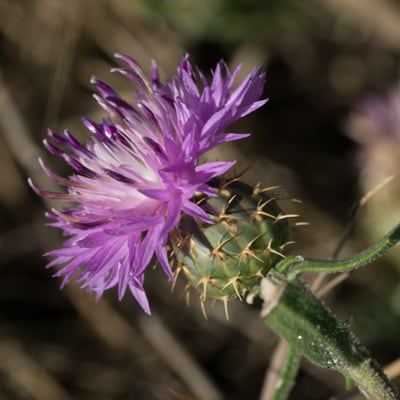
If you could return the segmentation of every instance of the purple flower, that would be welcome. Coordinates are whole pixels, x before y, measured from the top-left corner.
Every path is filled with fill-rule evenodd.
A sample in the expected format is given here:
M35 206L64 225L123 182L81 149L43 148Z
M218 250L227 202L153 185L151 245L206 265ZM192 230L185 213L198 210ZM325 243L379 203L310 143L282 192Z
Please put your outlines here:
M235 162L199 162L201 155L219 144L243 138L249 134L223 133L224 129L233 122L255 110L266 102L259 99L264 85L264 73L255 68L234 90L232 84L240 69L240 64L231 74L223 61L218 62L209 84L203 74L192 67L187 56L183 58L174 77L165 83L160 82L156 63L152 65L150 83L145 77L138 64L128 56L116 55L128 67L112 69L127 76L135 85L134 104L126 103L111 87L95 78L91 79L101 96L94 97L109 116L98 124L84 117L83 122L91 133L91 139L83 145L66 129L62 137L49 130L50 141L44 140L44 144L49 152L64 159L76 172L65 179L53 173L39 160L45 173L55 182L67 188L67 193L55 193L41 189L29 182L34 191L43 197L68 201L74 204L60 211L53 210L46 215L53 220L50 225L60 228L67 238L62 247L46 254L55 257L48 266L65 265L54 276L64 276L62 286L73 278L89 290L96 292L98 299L105 290L117 286L120 300L128 288L144 310L151 313L143 286L144 271L155 256L169 279L173 280L166 248L170 232L176 228L183 213L211 224L214 220L190 199L198 192L215 197L216 191L207 182L229 170Z
M400 141L400 92L399 88L395 88L386 97L381 97L374 95L369 96L359 103L355 115L362 118L369 123L369 132L375 134L378 140L386 137L395 141ZM361 129L365 130L364 125ZM385 135L382 138L381 135Z

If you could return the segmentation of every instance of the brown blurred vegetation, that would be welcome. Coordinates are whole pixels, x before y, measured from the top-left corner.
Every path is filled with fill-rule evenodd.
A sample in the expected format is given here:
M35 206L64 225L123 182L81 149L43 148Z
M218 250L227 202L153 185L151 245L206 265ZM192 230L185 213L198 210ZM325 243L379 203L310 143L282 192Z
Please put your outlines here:
M221 304L207 304L208 320L203 318L195 292L191 294L189 307L183 294L185 283L181 277L173 291L161 271L154 269L146 274L146 285L154 315L149 319L129 297L118 303L114 292L107 294L99 303L72 284L60 292L58 280L52 278L42 253L61 244L59 233L44 226L44 203L27 188L26 179L30 176L39 186L50 188L52 184L44 178L36 160L40 156L59 173L69 172L60 161L43 153L41 142L48 126L56 130L67 128L84 140L86 133L79 120L86 115L98 120L102 115L91 97L90 75L96 75L129 96L130 86L125 79L108 73L115 52L126 53L138 60L147 72L151 59L157 60L164 78L172 74L182 55L189 51L192 61L207 71L223 56L231 66L243 60L244 71L261 64L268 72L265 94L270 102L259 112L236 125L237 130L253 132L251 139L238 145L226 146L208 157L238 159L238 170L246 170L245 180L282 187L277 193L285 210L301 214L299 221L310 221L309 227L295 228L292 236L297 243L287 251L311 257L331 257L351 217L351 209L369 188L360 184L363 167L357 156L361 145L349 139L346 122L359 99L371 92L382 94L398 83L400 58L400 6L395 0L203 0L0 0L0 392L0 399L22 400L233 399L259 399L269 361L278 341L259 320L257 305L251 307L236 301L229 304L230 318L227 322ZM390 258L355 273L326 296L326 300L340 317L354 316L353 328L383 365L400 357L398 287L400 268L396 268L397 258ZM339 376L304 363L291 399L344 399L344 383ZM341 255L350 254L370 244L374 237L357 219ZM378 209L372 217L396 223L391 216ZM290 202L292 196L304 200L300 206ZM394 209L398 199L392 198ZM395 179L390 185L400 185Z

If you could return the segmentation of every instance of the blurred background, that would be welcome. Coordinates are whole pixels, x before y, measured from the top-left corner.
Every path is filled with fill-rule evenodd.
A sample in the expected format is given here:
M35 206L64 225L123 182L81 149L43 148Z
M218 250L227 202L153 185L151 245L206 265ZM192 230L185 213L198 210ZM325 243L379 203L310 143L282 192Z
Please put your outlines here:
M207 72L223 57L231 67L243 61L243 74L260 65L268 72L264 96L269 98L267 105L235 126L236 131L252 132L251 139L225 146L208 156L212 159L238 159L237 171L245 171L244 179L251 184L280 185L275 192L284 211L301 215L292 221L294 243L286 252L317 258L349 255L363 249L389 230L400 218L399 196L400 134L400 5L396 0L99 0L0 0L0 400L37 400L268 399L267 375L279 364L280 346L276 337L259 321L258 308L235 301L229 302L229 322L221 304L206 303L207 321L201 311L197 295L192 291L189 303L184 292L185 282L180 277L171 295L171 286L160 269L148 270L145 283L154 315L149 319L129 296L117 303L115 291L108 293L99 302L72 284L59 291L60 280L51 277L42 253L61 244L60 233L44 225L44 204L25 184L29 175L39 187L52 188L36 162L39 155L59 174L71 173L61 161L45 153L41 144L48 127L60 132L66 127L83 140L89 136L80 121L82 115L98 120L104 116L91 97L90 76L95 75L128 96L132 88L126 79L109 73L115 51L133 56L147 72L152 58L157 60L163 79L171 76L184 53L189 53L192 61ZM393 251L385 258L351 275L330 290L324 290L324 300L340 318L353 317L353 329L393 378L399 377L400 338L400 251ZM344 383L342 377L304 362L291 399L345 399Z

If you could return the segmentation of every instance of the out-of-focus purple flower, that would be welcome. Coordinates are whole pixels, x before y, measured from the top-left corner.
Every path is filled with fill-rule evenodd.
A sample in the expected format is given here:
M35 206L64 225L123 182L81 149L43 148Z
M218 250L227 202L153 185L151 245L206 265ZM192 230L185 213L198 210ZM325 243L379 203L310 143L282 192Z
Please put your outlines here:
M173 280L166 248L170 232L176 228L183 213L211 224L214 220L191 200L195 193L203 193L210 196L216 195L216 191L207 182L229 170L235 162L198 162L201 155L217 145L245 137L249 134L224 133L224 128L263 105L266 100L260 100L264 82L264 73L255 68L234 90L232 85L240 69L240 64L231 74L223 60L217 64L210 82L190 64L188 57L184 57L173 78L165 83L160 82L156 63L151 66L151 81L147 80L136 61L126 55L116 55L127 67L112 69L127 76L135 85L133 104L125 102L111 87L95 78L91 79L101 96L94 97L109 116L98 124L84 117L83 121L91 134L91 139L83 145L66 129L62 137L49 130L50 141L44 140L44 145L50 153L63 158L76 172L67 178L57 176L41 163L44 171L54 182L67 188L67 193L55 193L38 188L30 181L31 187L42 197L70 201L73 205L59 211L53 210L46 215L54 221L50 225L61 229L67 238L62 248L51 251L47 255L55 257L48 266L65 265L55 275L64 277L62 285L74 278L84 287L100 296L107 289L117 286L120 300L128 288L144 310L151 313L143 286L144 271L155 256L168 277Z
M400 88L396 88L390 92L387 96L383 97L375 96L372 95L365 98L359 103L355 111L354 116L363 121L365 126L361 127L364 131L367 126L369 134L376 134L376 139L386 139L381 135L385 135L387 139L391 139L395 141L400 141Z

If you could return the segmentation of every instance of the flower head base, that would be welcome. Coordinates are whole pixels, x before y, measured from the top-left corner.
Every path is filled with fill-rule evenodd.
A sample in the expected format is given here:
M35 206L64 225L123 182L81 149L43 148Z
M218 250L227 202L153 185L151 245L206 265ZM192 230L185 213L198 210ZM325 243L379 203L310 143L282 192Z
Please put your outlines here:
M209 215L213 217L215 224L208 225L201 221L196 221L183 217L180 228L173 240L175 257L178 264L177 272L182 270L192 286L200 291L200 299L202 303L209 297L225 301L232 297L247 298L249 294L249 301L258 289L261 279L265 276L272 266L282 259L281 251L287 243L287 218L291 216L283 214L273 197L267 196L268 189L260 190L258 186L254 189L238 181L226 182L216 179L214 182L219 194L214 197L200 196L199 202Z
M98 103L108 113L108 118L99 123L82 119L92 136L86 144L82 144L66 129L63 137L49 131L52 143L44 139L44 145L50 153L63 158L76 172L67 178L58 176L42 165L44 171L54 182L67 188L67 193L55 193L38 188L30 181L32 188L43 197L69 201L74 204L60 211L53 210L46 215L54 221L50 225L60 228L67 238L62 248L51 251L48 255L54 257L48 266L65 265L55 275L64 277L63 285L73 278L100 297L105 290L117 286L120 300L128 288L144 310L151 313L143 285L145 268L156 258L169 278L173 279L166 248L170 234L179 224L182 213L208 224L214 224L209 215L193 201L194 194L200 193L212 197L218 193L208 182L229 170L235 162L208 162L201 164L198 157L217 145L246 137L248 134L224 133L224 128L263 105L266 100L260 100L265 75L256 68L234 90L232 86L241 66L230 73L224 62L217 63L209 84L202 73L194 70L187 57L183 58L174 77L164 84L159 80L157 66L153 62L150 83L136 62L126 55L117 55L127 67L112 69L127 76L135 85L133 106L121 98L112 88L95 78L91 79L101 96L94 95Z

